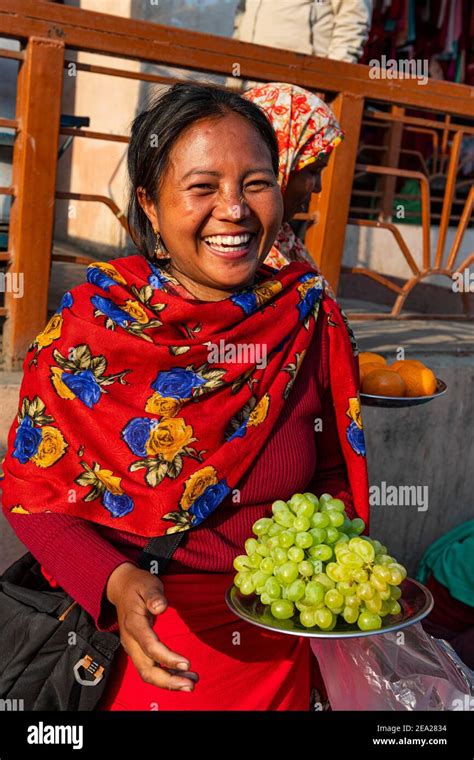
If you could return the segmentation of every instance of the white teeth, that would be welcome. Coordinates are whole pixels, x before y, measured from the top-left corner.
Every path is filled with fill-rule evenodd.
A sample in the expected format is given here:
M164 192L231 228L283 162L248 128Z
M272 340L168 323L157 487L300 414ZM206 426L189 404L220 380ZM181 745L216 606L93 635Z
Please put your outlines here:
M211 236L204 238L205 242L213 245L222 246L230 246L234 247L243 245L249 241L251 237L251 233L246 233L239 235L224 235L226 236L219 235Z

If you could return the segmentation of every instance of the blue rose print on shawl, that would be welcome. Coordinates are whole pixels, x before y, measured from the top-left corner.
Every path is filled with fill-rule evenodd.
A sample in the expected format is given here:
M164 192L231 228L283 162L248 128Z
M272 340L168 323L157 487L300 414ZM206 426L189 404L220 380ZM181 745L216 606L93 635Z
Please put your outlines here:
M100 296L95 295L90 298L93 305L104 314L120 326L123 326L129 322L135 322L136 318L121 309L111 300Z
M160 371L151 386L156 391L163 397L167 398L182 399L187 399L192 397L193 389L206 384L206 380L195 372L182 368L175 368L168 371Z
M316 304L320 298L323 289L321 285L319 284L308 288L304 294L304 296L297 306L300 316L300 321L304 321L313 311ZM316 275L313 271L304 275L298 279L302 283L306 282L307 280L314 279ZM297 289L301 292L301 286Z
M108 291L110 287L117 284L117 282L105 272L98 267L92 266L87 270L86 279L89 283L97 286L104 290Z
M230 300L235 304L242 308L243 312L247 314L251 314L258 309L258 303L256 294L251 290L237 294L230 297Z
M61 380L87 407L92 408L100 400L101 394L101 389L92 371L88 369L72 374L64 371L61 376Z
M157 289L162 289L166 288L167 283L168 279L161 270L150 262L148 263L153 273L148 277L148 283L153 287Z
M134 506L133 500L126 494L114 494L110 491L106 490L103 495L102 500L103 505L106 507L113 517L122 517L124 516L133 510Z
M189 512L194 515L193 527L204 521L219 505L231 490L226 481L222 478L218 483L208 486L202 494L196 500L190 508Z
M362 423L360 401L358 397L349 398L349 406L346 413L351 420L346 431L347 440L354 451L361 456L366 456L366 452L365 441Z
M33 425L32 417L25 416L18 427L15 438L13 456L18 459L21 464L25 464L37 453L42 436L41 430Z
M70 291L67 291L62 297L60 304L58 308L55 313L58 314L62 313L63 309L65 308L69 308L72 306L73 302L73 297Z
M152 429L157 423L157 421L147 418L134 418L128 422L128 423L122 432L122 437L134 455L141 457L147 457L146 446Z

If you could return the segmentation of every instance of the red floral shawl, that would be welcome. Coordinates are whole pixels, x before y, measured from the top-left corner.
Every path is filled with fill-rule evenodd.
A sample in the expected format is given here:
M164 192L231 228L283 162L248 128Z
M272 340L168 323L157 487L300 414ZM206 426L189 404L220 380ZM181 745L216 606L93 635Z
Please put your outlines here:
M3 480L3 509L26 515L42 512L67 513L101 524L148 537L190 529L201 524L238 485L257 457L277 421L314 334L317 318L328 320L330 339L330 379L338 428L356 511L364 520L368 520L368 484L358 390L357 368L347 327L337 304L324 293L322 279L304 263L294 263L279 272L261 266L255 286L239 290L218 303L185 299L169 286L172 278L138 254L107 263L89 265L86 282L65 293L57 311L29 347L24 363L18 414L10 428Z

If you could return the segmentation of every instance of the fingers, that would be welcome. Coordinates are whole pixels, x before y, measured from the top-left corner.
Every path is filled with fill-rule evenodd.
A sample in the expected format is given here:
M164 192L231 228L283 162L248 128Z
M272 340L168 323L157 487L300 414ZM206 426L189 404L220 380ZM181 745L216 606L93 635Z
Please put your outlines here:
M144 682L162 688L170 690L190 692L194 690L194 682L188 678L169 672L158 665L149 657L145 655L136 641L129 640L127 644L128 653L140 676Z
M188 659L180 654L172 651L161 642L150 626L150 621L147 615L132 612L124 618L124 626L126 631L137 643L140 647L143 653L152 661L169 668L186 671L189 670L190 664Z

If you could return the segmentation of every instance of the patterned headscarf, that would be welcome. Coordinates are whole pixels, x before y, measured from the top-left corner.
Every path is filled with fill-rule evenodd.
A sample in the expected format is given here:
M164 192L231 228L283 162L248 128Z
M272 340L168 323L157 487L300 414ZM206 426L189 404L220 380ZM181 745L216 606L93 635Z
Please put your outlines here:
M294 171L299 171L322 155L330 153L335 146L339 144L344 137L344 133L331 110L317 95L298 86L285 83L270 83L250 89L242 95L262 108L272 124L277 135L280 161L279 170L279 182L283 193L287 185L290 173Z
M318 96L298 86L284 83L270 83L247 90L242 96L261 107L271 122L277 135L279 152L279 183L284 194L291 171L299 171L323 155L328 155L332 150L344 137L344 133L331 110ZM311 256L288 222L284 222L272 248L265 260L266 264L276 269L281 269L293 260L307 263L319 272Z

